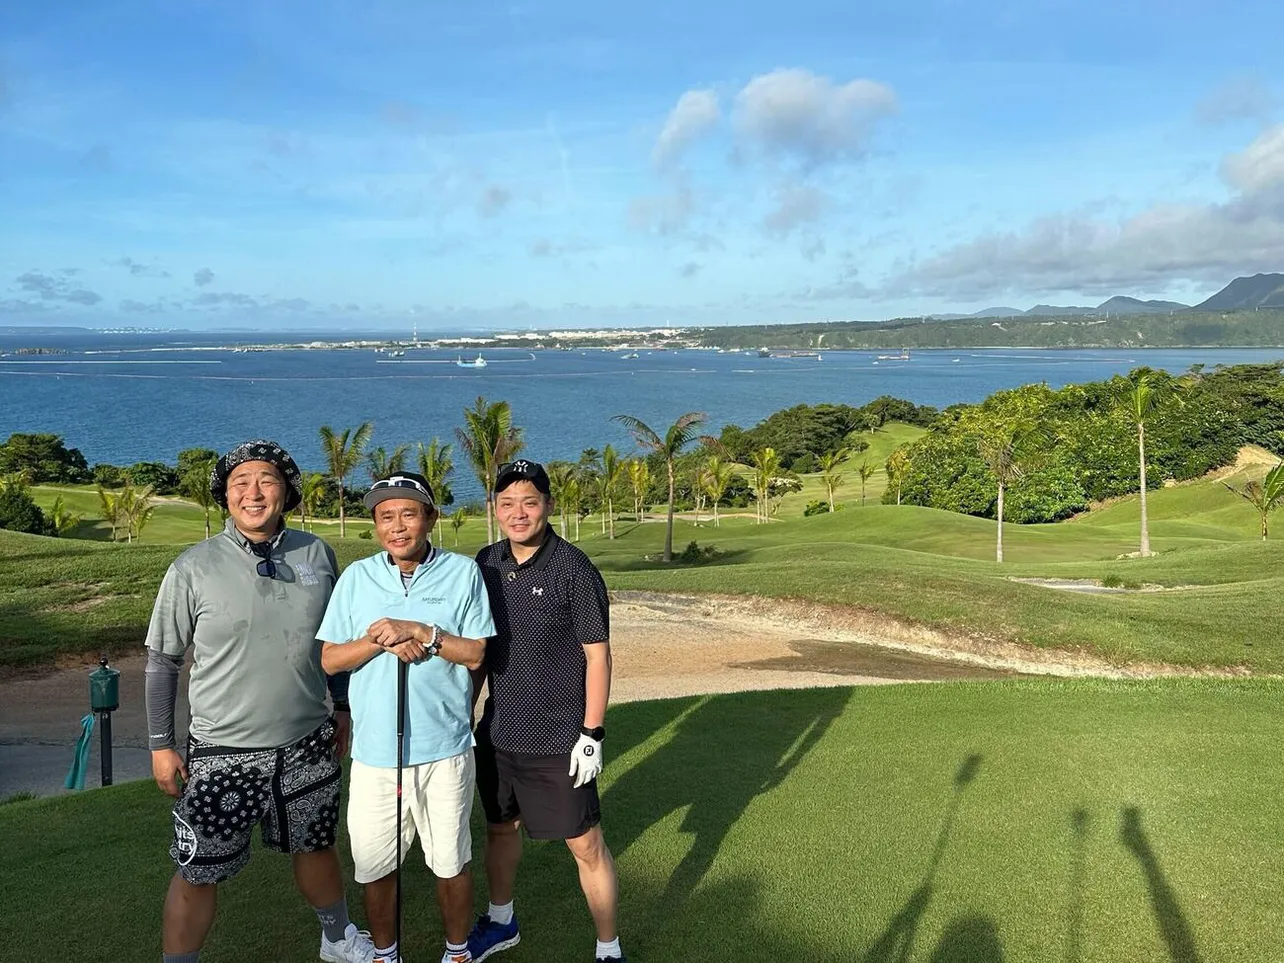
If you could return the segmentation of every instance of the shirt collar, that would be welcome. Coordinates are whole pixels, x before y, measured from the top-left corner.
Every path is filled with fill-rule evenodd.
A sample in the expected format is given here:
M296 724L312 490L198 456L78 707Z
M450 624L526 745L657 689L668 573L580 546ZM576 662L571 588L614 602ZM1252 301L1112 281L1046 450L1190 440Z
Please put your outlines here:
M546 529L544 539L533 555L523 562L518 563L512 553L510 540L506 539L502 542L501 558L506 562L512 563L517 569L531 569L535 571L542 571L547 565L553 553L554 544L561 540L550 525Z
M430 564L435 559L436 553L435 547L430 541L426 546L423 558L419 562L415 572L422 568ZM397 568L396 563L390 553L385 551L382 553L385 561L390 567Z
M236 527L232 518L228 517L225 523L224 533L230 537L245 552L251 552L251 541ZM287 533L288 529L282 519L275 534L268 540L273 549L279 548Z

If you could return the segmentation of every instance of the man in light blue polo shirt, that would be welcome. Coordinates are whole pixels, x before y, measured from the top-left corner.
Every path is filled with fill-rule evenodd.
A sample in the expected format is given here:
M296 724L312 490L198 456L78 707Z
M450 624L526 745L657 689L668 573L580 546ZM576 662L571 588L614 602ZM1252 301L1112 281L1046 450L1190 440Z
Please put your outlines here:
M351 671L349 690L353 729L348 821L357 881L365 885L365 902L377 963L400 963L395 937L397 706L397 660L408 663L402 803L404 814L401 849L407 850L418 832L428 866L438 878L437 894L447 941L442 963L469 963L467 940L472 911L470 814L475 778L471 731L472 690L469 671L482 665L486 639L495 633L486 588L479 568L472 559L431 546L428 538L438 517L430 485L423 476L407 472L376 482L365 497L383 552L351 564L338 579L317 636L323 642L322 665L328 673Z

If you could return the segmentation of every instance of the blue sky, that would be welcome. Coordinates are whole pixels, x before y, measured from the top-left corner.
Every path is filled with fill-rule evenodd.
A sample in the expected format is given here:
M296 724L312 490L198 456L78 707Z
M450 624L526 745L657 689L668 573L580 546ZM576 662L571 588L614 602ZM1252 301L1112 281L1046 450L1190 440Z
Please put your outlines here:
M238 2L11 0L0 12L0 324L436 328L742 323L891 317L1041 302L1092 305L1115 293L1197 302L1239 274L1284 270L1284 66L1271 47L1284 32L1284 4L1248 2L888 2L442 3L330 0Z

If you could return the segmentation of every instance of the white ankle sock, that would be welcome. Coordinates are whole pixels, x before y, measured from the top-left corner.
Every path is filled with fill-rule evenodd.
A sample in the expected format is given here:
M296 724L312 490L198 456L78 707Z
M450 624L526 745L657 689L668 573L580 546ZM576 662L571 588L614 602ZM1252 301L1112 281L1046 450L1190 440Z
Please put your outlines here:
M623 956L618 937L609 942L603 942L599 940L596 943L595 958L602 959L619 958Z
M504 925L511 923L514 914L513 903L511 900L507 903L502 905L497 905L493 903L489 903L487 915L495 922Z
M447 940L446 947L441 963L466 963L472 959L467 943L457 944L453 944Z
M380 958L391 961L400 961L398 949L398 944L394 941L391 945L385 948L380 948L376 947L375 954L376 959Z

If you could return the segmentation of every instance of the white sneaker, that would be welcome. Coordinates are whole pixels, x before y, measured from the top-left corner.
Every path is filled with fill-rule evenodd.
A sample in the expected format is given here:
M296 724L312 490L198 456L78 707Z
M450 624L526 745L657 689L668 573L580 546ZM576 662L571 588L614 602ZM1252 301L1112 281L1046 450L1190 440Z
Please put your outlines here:
M375 948L368 931L358 930L355 924L349 923L343 941L331 942L322 934L320 949L320 959L329 963L375 963Z

